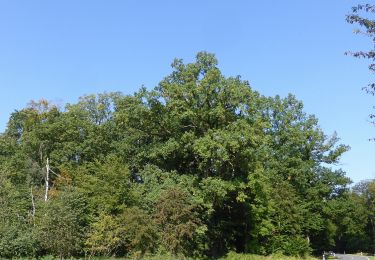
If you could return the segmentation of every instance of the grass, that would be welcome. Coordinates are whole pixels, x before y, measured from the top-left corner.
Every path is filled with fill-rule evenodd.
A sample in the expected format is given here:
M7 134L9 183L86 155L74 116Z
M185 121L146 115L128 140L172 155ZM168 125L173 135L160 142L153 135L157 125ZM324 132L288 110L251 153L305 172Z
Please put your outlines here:
M367 256L370 260L375 260L375 259L374 255L367 254L363 254L363 256Z
M278 254L267 256L263 256L251 254L239 254L234 252L230 252L227 256L219 259L222 260L302 260L300 259L308 260L317 260L321 258L316 258L308 256L306 257L295 257L285 256ZM141 258L133 257L128 258L106 257L97 257L85 258L92 260L108 260L106 259L115 260L128 260L132 259L153 260L187 260L192 258L179 257L168 255L155 255L153 256L145 256ZM60 259L52 256L44 256L38 260L51 260ZM19 258L21 260L26 260L26 258ZM371 258L369 259L375 260L375 258ZM74 259L72 258L65 258L68 259ZM27 258L29 260L31 258Z
M225 257L221 259L226 260L299 260L303 259L308 260L316 260L319 258L310 257L312 256L299 257L283 256L285 255L276 254L268 256L264 256L249 254L239 254L232 252L231 252Z

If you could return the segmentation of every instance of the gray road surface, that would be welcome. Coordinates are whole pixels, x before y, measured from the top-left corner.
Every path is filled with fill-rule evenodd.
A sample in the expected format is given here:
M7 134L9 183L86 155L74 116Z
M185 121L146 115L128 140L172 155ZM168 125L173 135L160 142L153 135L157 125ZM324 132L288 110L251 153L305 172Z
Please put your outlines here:
M337 257L338 255L338 259L345 260L368 260L370 259L366 256L351 255L347 254L347 255L340 254L336 254Z

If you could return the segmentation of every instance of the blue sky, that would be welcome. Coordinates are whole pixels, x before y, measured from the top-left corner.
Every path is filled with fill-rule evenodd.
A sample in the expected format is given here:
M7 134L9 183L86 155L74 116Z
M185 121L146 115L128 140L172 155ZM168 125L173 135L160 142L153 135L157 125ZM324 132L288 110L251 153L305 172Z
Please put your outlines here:
M292 93L305 103L305 112L318 116L321 128L328 134L337 132L343 143L350 145L352 150L344 155L340 165L354 181L375 177L375 169L372 156L375 147L375 143L367 140L375 135L375 129L369 122L368 116L374 103L374 98L364 93L361 88L374 79L367 67L367 61L344 56L346 50L366 50L372 48L370 39L353 34L354 27L345 22L345 16L358 1L333 0L295 1L252 1L242 0L230 1L206 0L172 1L118 0L102 1L86 0L42 1L38 0L28 1L0 0L0 7L0 132L4 131L11 111L23 108L31 100L47 99L61 104L77 101L79 96L86 94L115 91L131 94L142 85L152 88L171 71L170 65L175 56L188 62L193 60L197 52L203 50L215 53L219 61L219 67L226 76L241 75L243 79L249 80L253 88L265 95L285 95Z

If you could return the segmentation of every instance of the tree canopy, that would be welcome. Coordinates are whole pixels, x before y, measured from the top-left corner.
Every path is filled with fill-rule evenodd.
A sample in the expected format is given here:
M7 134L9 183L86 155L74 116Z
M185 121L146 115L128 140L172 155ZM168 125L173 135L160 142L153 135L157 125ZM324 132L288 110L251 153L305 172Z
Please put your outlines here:
M200 51L192 64L176 59L172 64L173 71L153 89L142 88L133 95L124 95L118 92L84 96L75 104L68 104L62 109L44 100L30 103L27 107L12 114L5 132L0 135L0 251L0 257L55 255L60 257L85 255L124 256L163 253L196 257L220 257L231 251L262 254L280 253L301 256L330 249L373 250L374 229L368 230L368 226L373 227L372 201L373 183L369 182L351 191L348 186L351 182L344 172L336 167L342 154L350 148L340 143L336 134L328 135L322 131L316 118L303 110L303 104L292 95L285 97L266 97L251 88L249 83L239 76L227 77L221 73L216 56Z

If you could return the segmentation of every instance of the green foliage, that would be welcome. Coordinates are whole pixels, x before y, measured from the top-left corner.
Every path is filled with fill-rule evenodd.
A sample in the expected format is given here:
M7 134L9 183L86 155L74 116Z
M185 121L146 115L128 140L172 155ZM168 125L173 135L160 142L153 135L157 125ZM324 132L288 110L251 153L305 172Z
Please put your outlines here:
M373 18L375 11L375 5L369 3L365 4L360 4L356 6L352 7L352 13L346 16L346 21L351 24L353 24L360 27L354 28L354 33L367 36L372 40L372 49L365 51L346 52L347 55L351 55L357 58L363 58L367 59L371 62L368 67L371 72L375 72L375 65L374 61L375 57L375 50L374 52L375 47L373 41L375 34L375 21ZM365 89L368 94L375 95L375 83L372 82L362 89ZM371 113L370 118L374 119L375 115Z
M135 188L131 178L131 174L126 164L123 163L123 160L116 156L111 155L107 157L102 161L98 161L85 163L77 167L69 167L64 169L69 177L70 176L73 186L77 187L80 192L87 198L88 208L92 214L97 215L102 212L109 213L115 213L121 211L124 206L128 205L132 205L135 195L132 194Z
M178 189L174 188L166 191L162 194L156 203L155 220L160 229L161 237L161 244L167 251L171 252L175 255L183 254L184 255L191 255L198 249L194 239L204 234L205 227L203 226L199 217L199 209L191 201L188 194Z
M146 252L153 253L157 249L158 235L156 226L150 216L143 211L137 208L126 208L122 213L117 216L105 215L104 213L99 216L96 222L93 223L86 242L87 250L93 255L102 255L106 256L130 254L130 253L139 252L143 256Z
M38 209L35 221L35 226L36 238L43 248L50 254L61 257L76 255L82 252L82 247L84 239L85 221L85 202L76 191L64 191L55 199L53 199L41 204Z
M285 97L265 97L250 88L249 83L239 77L224 77L218 67L218 61L212 53L200 52L191 64L176 59L172 65L173 71L152 90L142 88L133 95L125 96L119 93L107 93L83 96L77 104L68 104L64 110L44 100L30 103L27 107L12 114L6 131L0 137L0 257L52 255L62 257L78 257L84 254L100 256L129 256L140 257L156 253L173 257L221 257L230 251L267 255L277 252L286 255L302 256L334 247L339 248L368 248L374 238L372 230L374 189L372 184L362 187L362 191L350 192L347 186L350 181L341 170L333 170L330 165L338 163L341 155L350 148L340 144L336 134L329 137L321 130L315 117L304 112L302 103L292 95ZM44 201L47 157L50 163L49 199Z
M40 247L36 240L31 226L26 223L20 221L18 222L7 223L7 225L2 224L0 227L0 256L5 258L9 258L25 256L34 256L38 251Z
M355 28L354 33L358 34L362 34L372 38L374 37L375 22L372 16L375 12L375 6L371 4L359 4L359 5L352 7L352 13L346 16L346 21L351 24L359 25L359 28ZM366 58L370 60L373 60L375 56L373 50L372 50L365 52L367 51L348 52L347 54L353 55L354 57L361 58ZM375 84L369 84L367 91L373 94L375 89ZM370 64L369 69L373 72L375 68L375 64Z
M34 232L32 228L32 219L29 210L29 192L22 186L12 184L10 180L6 178L7 172L2 168L0 176L0 205L1 209L0 214L0 257L10 258L24 256L31 256L35 255L39 248L38 243L35 241Z
M221 259L236 260L299 260L303 259L308 260L315 260L320 258L316 258L307 256L299 256L297 257L287 256L277 253L267 256L258 255L252 254L242 254L231 251L224 257Z
M288 255L297 256L303 256L308 255L311 253L311 249L309 243L306 238L305 238L298 236L294 236L290 237L286 236L277 236L272 242L272 248L273 248L272 252L277 252Z

